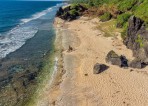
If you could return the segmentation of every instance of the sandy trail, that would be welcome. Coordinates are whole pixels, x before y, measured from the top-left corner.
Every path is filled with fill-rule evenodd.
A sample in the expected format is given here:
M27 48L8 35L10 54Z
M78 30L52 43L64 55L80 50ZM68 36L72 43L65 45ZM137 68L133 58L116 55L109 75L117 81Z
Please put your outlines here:
M56 19L56 26L61 30L61 34L57 35L61 38L63 49L63 53L62 51L63 57L62 61L63 63L63 69L65 73L60 79L62 81L52 89L47 95L49 102L49 106L148 106L148 67L140 70L136 69L131 70L130 68L128 69L119 68L118 66L114 66L106 63L105 58L107 54L110 50L113 50L120 55L125 55L129 59L133 59L132 55L132 51L126 48L122 43L121 39L117 37L114 38L110 37L104 37L102 32L98 30L93 30L97 23L99 23L98 19L94 19L88 20L84 16L79 19L71 22L65 22L64 24L69 27L64 27L62 21L58 21L61 19ZM95 63L100 63L108 65L109 69L97 75L93 74L93 67ZM71 52L67 52L69 45L73 47L74 50Z

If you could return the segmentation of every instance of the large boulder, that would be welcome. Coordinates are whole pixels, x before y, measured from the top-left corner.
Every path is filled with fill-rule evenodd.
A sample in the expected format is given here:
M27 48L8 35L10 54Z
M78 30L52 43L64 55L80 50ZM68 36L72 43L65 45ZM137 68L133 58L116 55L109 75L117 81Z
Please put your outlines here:
M147 57L148 57L148 56L147 56L146 56L148 52L147 49L148 51L148 30L147 32L146 27L144 21L134 16L131 16L128 22L129 24L127 32L127 36L125 40L124 39L124 43L127 47L127 48L131 49L133 51L133 55L134 57L139 58L139 57L145 59Z
M146 30L146 26L143 20L141 20L141 19L134 16L131 16L129 19L128 23L129 23L128 29L127 31L127 35L124 41L124 43L127 47L128 48L132 50L133 51L133 55L135 58L135 60L133 60L130 66L133 67L137 67L134 65L136 65L136 63L138 68L142 68L143 67L139 65L142 63L146 64L148 63L147 59L148 61L148 31Z
M135 59L129 63L129 67L134 68L140 69L145 67L147 65L140 60Z
M122 56L120 56L117 54L112 50L107 54L106 58L106 62L112 64L112 65L116 65L120 67L128 67L128 61L125 56L120 55Z
M119 56L112 50L107 54L106 58L106 62L112 64L112 65L116 65L121 66L121 61L120 56Z
M95 63L97 64L94 65L93 72L94 74L98 74L108 69L109 67L104 64Z
M141 38L142 36L141 35L145 30L144 20L143 22L141 19L134 17L136 16L131 16L128 22L129 24L127 34L126 40L125 38L124 43L127 47L128 48L133 50L137 50L141 47L140 46L138 42L136 42L136 40L138 37L139 34Z

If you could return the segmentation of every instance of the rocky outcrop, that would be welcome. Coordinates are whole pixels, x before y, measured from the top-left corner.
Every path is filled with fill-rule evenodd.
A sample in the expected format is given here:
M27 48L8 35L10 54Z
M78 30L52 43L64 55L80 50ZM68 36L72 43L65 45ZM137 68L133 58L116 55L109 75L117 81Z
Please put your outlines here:
M145 67L147 65L145 63L140 60L135 59L129 63L129 67L134 68L140 69Z
M127 36L124 41L124 43L127 47L128 48L132 50L133 51L133 55L135 58L136 59L132 61L130 65L131 67L136 68L143 68L143 65L147 65L148 61L147 62L148 58L148 30L147 32L146 27L144 21L134 16L131 16L128 22L129 22L129 24L127 32Z
M87 10L85 7L79 4L75 5L71 5L64 8L60 7L56 14L56 17L58 17L64 20L71 21L77 19L78 16L81 16L84 11Z
M128 61L125 56L120 55L122 56L120 56L117 54L112 50L107 54L106 58L106 62L112 64L112 65L116 65L120 67L128 67Z
M140 35L141 38L142 36L141 35L145 30L144 21L140 20L141 19L134 17L136 16L132 16L131 18L130 16L129 23L128 21L129 25L127 33L127 36L125 40L124 39L124 43L129 49L136 50L140 49L140 46L138 42L136 42L136 39L138 39L138 35Z
M109 67L104 64L102 64L96 63L94 66L93 70L93 74L98 74L108 69Z

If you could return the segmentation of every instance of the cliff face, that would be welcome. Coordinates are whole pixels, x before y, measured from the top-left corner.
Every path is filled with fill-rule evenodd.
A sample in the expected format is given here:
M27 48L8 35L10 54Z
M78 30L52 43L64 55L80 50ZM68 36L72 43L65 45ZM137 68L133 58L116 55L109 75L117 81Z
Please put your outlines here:
M129 26L127 32L127 36L125 40L124 39L124 43L127 47L128 48L132 50L133 51L133 55L135 58L134 62L135 61L139 61L141 64L148 65L148 30L147 32L146 27L144 21L140 19L135 17L136 16L132 16L131 18L130 16L129 22L128 20Z

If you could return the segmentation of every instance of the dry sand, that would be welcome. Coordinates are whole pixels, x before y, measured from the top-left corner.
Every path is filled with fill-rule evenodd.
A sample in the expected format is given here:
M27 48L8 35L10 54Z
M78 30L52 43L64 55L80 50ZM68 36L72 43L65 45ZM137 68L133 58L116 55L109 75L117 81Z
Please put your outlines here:
M81 18L71 22L65 22L56 17L55 24L57 28L57 33L58 31L57 37L63 48L62 51L62 60L61 64L64 66L61 69L63 70L58 73L64 72L57 77L56 78L58 83L54 84L46 96L48 99L48 105L51 106L148 106L148 67L140 70L136 69L131 70L130 68L126 69L120 68L117 66L110 65L105 62L105 58L107 54L110 50L114 50L117 54L121 55L125 55L129 59L133 59L132 55L132 51L128 49L124 46L120 37L119 36L113 37L104 37L103 32L94 29L95 25L100 23L98 19L89 19L85 17L81 17ZM93 67L95 63L100 63L108 65L109 69L97 75L93 74ZM75 50L67 52L69 45Z

